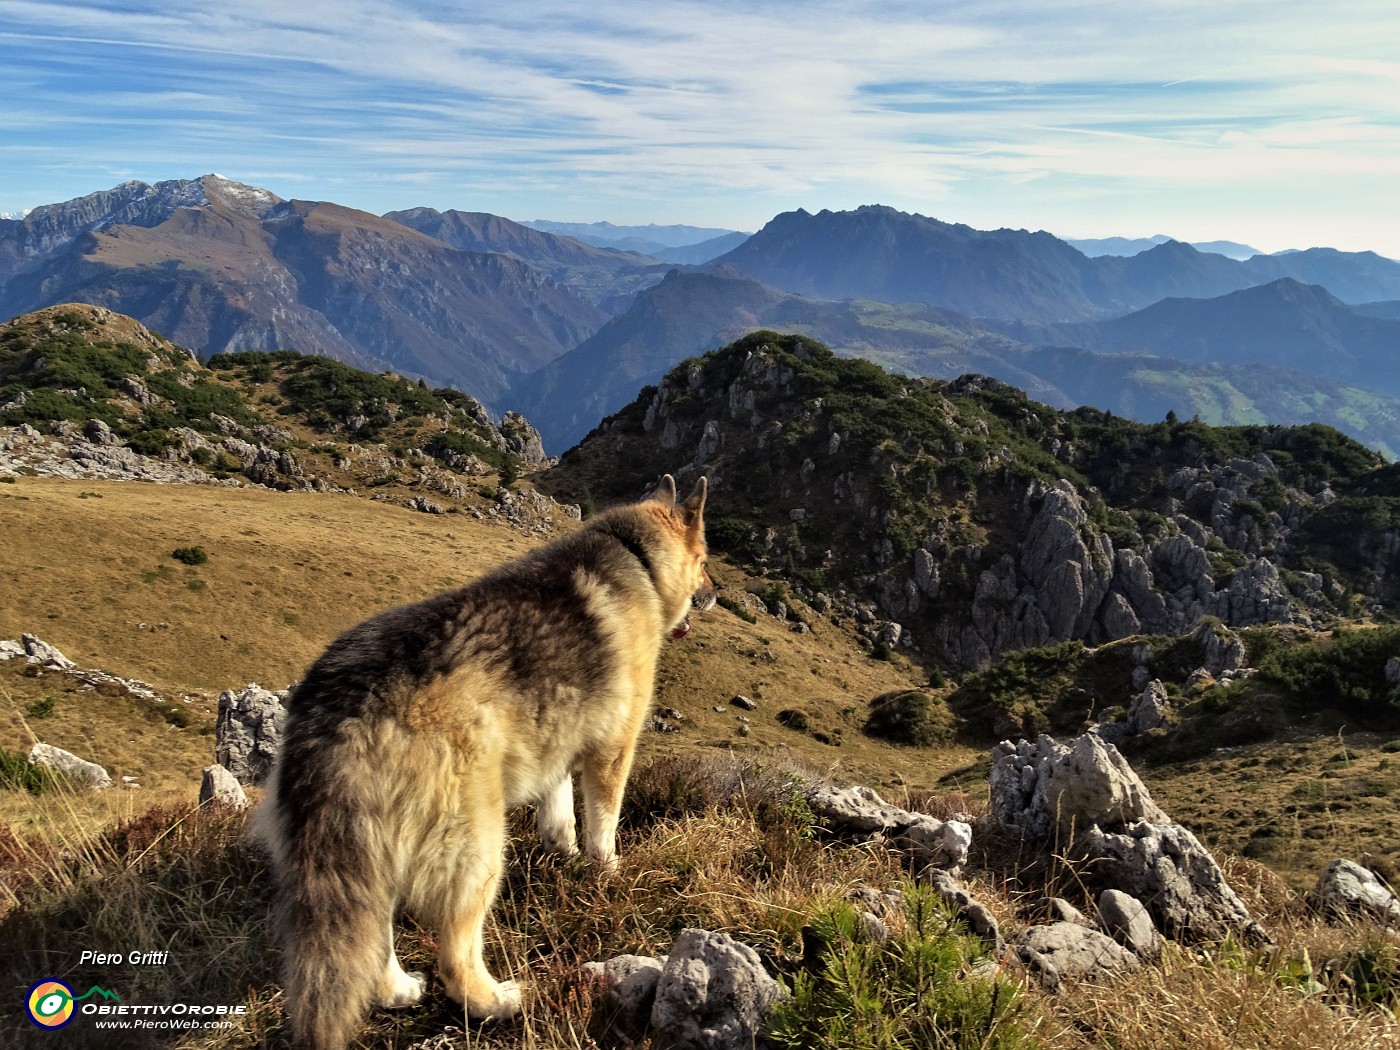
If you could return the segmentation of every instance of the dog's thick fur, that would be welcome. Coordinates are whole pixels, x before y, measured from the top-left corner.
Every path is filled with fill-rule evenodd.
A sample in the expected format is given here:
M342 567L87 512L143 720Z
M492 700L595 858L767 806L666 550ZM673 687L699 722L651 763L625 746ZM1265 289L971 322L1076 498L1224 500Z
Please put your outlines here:
M271 850L279 884L278 920L284 948L284 986L293 1039L317 1050L342 1047L357 1031L371 1001L388 1006L411 1005L423 995L423 976L403 972L393 949L393 920L402 906L438 933L440 973L449 994L477 1018L512 1016L520 1010L521 992L516 981L496 982L482 960L483 925L501 877L508 810L537 802L539 833L548 849L576 853L571 773L581 773L587 853L605 871L616 867L616 827L638 735L651 707L656 665L665 638L688 627L688 611L714 605L703 534L704 478L680 505L669 475L650 500L604 512L580 529L462 588L377 615L337 639L292 694L282 748L257 819L258 831Z

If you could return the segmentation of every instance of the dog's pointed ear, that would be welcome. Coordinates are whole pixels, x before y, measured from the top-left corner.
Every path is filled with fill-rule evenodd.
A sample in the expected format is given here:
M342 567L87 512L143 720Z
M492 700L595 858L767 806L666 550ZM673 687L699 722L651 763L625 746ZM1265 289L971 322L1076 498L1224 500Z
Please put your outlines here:
M654 502L669 510L674 508L677 496L674 478L669 474L665 474L661 480L657 488L649 499Z
M693 527L701 520L707 495L707 478L702 475L697 482L692 492L681 507L683 518L688 526Z

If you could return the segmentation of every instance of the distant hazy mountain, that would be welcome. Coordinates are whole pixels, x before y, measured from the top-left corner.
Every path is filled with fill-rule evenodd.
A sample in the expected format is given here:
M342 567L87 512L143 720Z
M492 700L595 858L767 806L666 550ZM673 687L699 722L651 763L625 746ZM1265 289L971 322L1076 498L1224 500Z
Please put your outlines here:
M1169 236L1159 234L1145 238L1131 238L1115 237L1095 239L1079 239L1065 238L1066 242L1090 257L1109 256L1132 256L1172 240ZM1226 240L1204 242L1189 242L1197 251L1223 255L1236 260L1244 260L1261 253L1250 246Z
M1357 304L1350 307L1356 312L1366 316L1396 320L1400 320L1400 300L1385 301Z
M25 219L0 222L0 315L7 317L62 302L90 302L127 314L181 344L209 353L225 350L283 348L333 356L362 367L397 369L458 386L487 401L501 392L516 373L534 370L590 334L606 319L599 309L524 262L499 254L464 252L386 218L328 203L283 200L266 191L211 175L195 180L174 180L151 186L136 181L69 202L34 209Z
M1400 397L1400 321L1362 315L1319 287L1284 277L1269 284L1210 299L1168 298L1133 314L1107 321L1049 326L1006 326L1006 333L1030 342L1075 346L1102 352L1145 352L1193 364L1260 365L1290 369Z
M427 207L387 213L385 217L465 251L499 253L517 258L548 273L556 281L612 313L624 308L635 293L658 282L669 268L655 259L612 248L600 248L573 237L541 231L499 216L453 210L442 213Z
M1011 230L985 232L881 206L865 206L854 211L809 213L802 209L777 216L740 246L716 260L777 288L807 296L830 299L869 298L890 302L921 301L974 316L1065 321L1093 317L1106 312L1105 305L1124 299L1118 286L1105 286L1101 266L1050 234Z
M595 246L619 248L623 250L644 250L646 254L653 254L653 249L672 248L696 244L735 232L720 228L707 228L684 225L661 225L651 224L639 226L616 225L610 222L574 223L536 219L523 223L533 229L573 237Z
M734 232L690 245L659 249L654 253L655 257L670 263L700 265L710 261L734 249L748 239L749 234Z
M1320 248L1281 256L1257 256L1244 263L1169 240L1135 256L1090 258L1049 233L1012 230L982 231L880 206L866 206L853 211L810 214L802 210L781 214L740 246L716 260L785 291L824 298L872 298L892 302L916 300L979 317L1050 322L1090 320L1130 313L1169 295L1212 297L1288 276L1324 286L1343 301L1358 302L1400 298L1400 263L1369 253L1345 253Z

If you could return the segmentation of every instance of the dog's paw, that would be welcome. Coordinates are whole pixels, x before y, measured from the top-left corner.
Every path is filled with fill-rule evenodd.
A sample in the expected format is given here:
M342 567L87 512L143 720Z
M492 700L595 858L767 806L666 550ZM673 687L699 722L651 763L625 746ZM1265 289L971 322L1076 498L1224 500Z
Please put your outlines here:
M598 874L604 878L611 878L617 874L619 864L617 855L615 851L609 851L605 853L596 853L591 855L590 859Z
M579 851L575 837L570 830L569 834L559 833L543 833L541 837L542 846L546 852L566 858L571 858L578 855Z
M522 1008L523 985L515 979L497 983L492 991L490 999L481 1000L475 999L467 1004L466 1011L469 1018L480 1021L509 1019L518 1015Z
M379 1005L385 1008L392 1009L404 1008L416 1005L421 1001L425 993L426 981L425 975L420 971L408 972L401 971L395 977L391 986L386 989L379 999Z

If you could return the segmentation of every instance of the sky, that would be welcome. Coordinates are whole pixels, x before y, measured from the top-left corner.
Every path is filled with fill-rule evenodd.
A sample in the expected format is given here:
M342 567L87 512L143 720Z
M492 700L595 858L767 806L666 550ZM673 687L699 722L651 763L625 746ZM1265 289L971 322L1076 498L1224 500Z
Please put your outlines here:
M754 231L778 212L882 204L976 227L1044 229L1065 237L1170 235L1185 240L1233 239L1269 251L1320 245L1400 256L1400 14L1394 0L1229 0L866 2L839 0L480 2L409 0L135 0L111 3L0 0L0 212L16 213L137 179L148 182L217 172L286 197L333 201L377 213L416 206L491 212L513 218L701 225Z

